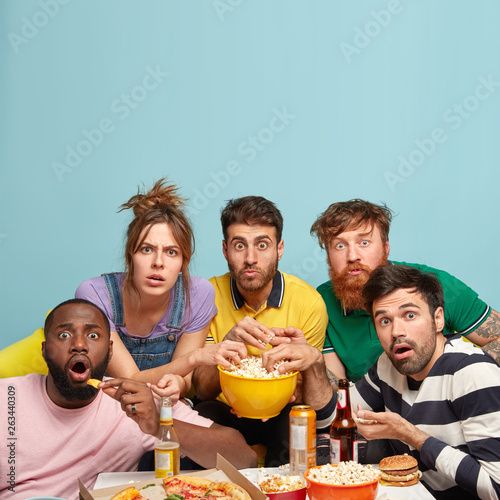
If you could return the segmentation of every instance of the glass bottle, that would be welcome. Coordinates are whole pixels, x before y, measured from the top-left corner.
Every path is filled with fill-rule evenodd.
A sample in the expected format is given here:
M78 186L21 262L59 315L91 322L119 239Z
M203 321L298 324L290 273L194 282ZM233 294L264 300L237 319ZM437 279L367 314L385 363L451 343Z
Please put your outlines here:
M335 418L330 427L330 463L337 464L342 461L351 461L358 462L358 433L356 424L352 417L349 387L349 380L345 379L340 379L338 385L338 393L336 414Z
M172 402L170 397L161 397L160 420L160 432L159 439L155 445L155 478L161 478L179 474L180 468L180 445L173 426L172 407Z

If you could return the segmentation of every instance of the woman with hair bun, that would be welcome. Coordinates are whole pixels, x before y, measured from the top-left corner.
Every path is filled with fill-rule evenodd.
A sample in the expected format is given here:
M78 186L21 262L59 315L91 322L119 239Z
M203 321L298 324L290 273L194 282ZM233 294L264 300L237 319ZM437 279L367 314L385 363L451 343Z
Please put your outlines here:
M163 177L146 193L139 192L121 206L119 211L132 209L134 217L128 228L125 249L125 272L111 273L84 281L76 290L75 297L87 299L99 306L107 314L111 326L113 345L113 355L108 366L108 374L114 377L127 377L157 384L165 374L179 375L184 378L184 388L179 380L182 396L188 391L191 385L191 372L196 366L204 364L229 364L228 359L238 359L240 353L245 357L244 348L235 343L220 344L204 347L211 320L217 312L214 288L207 280L189 275L188 268L194 249L194 236L189 222L182 209L185 200L178 196L176 186L167 184ZM161 384L168 384L169 376Z

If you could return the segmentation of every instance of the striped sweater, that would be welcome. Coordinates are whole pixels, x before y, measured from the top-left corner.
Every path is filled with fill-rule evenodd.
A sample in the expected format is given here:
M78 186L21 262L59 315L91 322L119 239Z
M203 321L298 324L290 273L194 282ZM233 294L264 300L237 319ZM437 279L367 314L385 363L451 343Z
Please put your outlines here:
M423 474L422 479L437 498L464 499L468 498L495 499L500 498L500 368L490 356L458 336L447 339L444 352L438 359L425 379L421 383L400 374L384 353L366 375L351 390L351 401L356 409L359 403L366 409L395 412L431 436L425 441L420 453L397 439L390 442L395 454L409 453L419 461L419 467Z

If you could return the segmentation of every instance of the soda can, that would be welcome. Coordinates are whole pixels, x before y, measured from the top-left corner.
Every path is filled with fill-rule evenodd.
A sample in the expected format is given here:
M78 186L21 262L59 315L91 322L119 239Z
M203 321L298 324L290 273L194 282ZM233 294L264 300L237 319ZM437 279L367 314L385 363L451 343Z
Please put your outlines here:
M299 475L304 473L307 469L316 465L316 414L314 410L311 406L303 405L297 405L292 407L289 418L290 426L290 475Z

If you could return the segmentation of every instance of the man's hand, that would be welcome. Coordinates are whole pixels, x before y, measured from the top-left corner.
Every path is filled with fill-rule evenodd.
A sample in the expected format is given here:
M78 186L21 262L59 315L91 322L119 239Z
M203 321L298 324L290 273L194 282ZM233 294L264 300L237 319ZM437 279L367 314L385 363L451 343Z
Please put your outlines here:
M360 434L368 440L377 439L397 439L413 447L419 451L424 443L430 436L416 427L398 414L393 412L375 412L364 410L358 404L358 411L355 420Z
M172 401L172 404L174 404L179 400L181 391L185 384L184 380L181 376L173 374L164 374L160 380L157 384L151 384L150 387L153 392L153 396L164 397L170 397Z
M266 349L266 345L274 339L275 335L272 329L267 327L253 318L246 316L233 327L227 334L223 340L229 340L242 342L246 345L251 346L263 351Z
M272 327L271 330L274 332L275 336L270 342L271 345L276 346L282 344L302 344L306 345L307 341L303 333L300 329L293 327L280 328L276 327Z
M214 344L207 344L202 348L193 351L193 354L196 358L196 366L212 366L219 365L225 368L229 368L231 360L238 365L241 361L241 360L247 357L247 350L244 343L237 341L227 340L227 336L222 342Z
M282 344L262 353L262 363L264 368L269 371L273 371L275 363L284 359L287 360L278 367L278 372L283 373L293 371L305 371L315 363L321 362L321 352L316 348L305 344Z
M129 379L119 378L103 381L99 386L106 394L120 402L123 411L138 424L141 430L145 433L157 436L159 428L159 412L156 406L151 390L145 383Z

